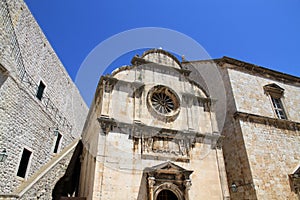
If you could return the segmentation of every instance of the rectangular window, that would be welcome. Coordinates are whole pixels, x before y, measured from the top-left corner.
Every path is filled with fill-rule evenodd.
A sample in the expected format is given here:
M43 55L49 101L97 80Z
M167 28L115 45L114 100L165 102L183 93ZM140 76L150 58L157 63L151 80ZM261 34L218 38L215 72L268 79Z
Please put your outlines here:
M29 162L32 152L24 148L23 151L21 159L19 166L18 173L17 171L17 176L24 178L25 178Z
M41 100L43 96L44 90L46 86L45 85L41 80L40 83L41 84L39 84L36 96L39 100Z
M279 119L287 119L282 103L280 98L277 98L271 97L274 108L276 114Z
M60 143L62 136L60 133L56 133L58 134L57 137L54 149L54 153L57 153Z

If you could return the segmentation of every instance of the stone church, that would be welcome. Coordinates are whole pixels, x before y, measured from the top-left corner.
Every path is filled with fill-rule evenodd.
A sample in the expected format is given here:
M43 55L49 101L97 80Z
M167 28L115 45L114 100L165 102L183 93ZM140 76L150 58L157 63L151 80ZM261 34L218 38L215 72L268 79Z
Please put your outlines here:
M300 141L299 132L300 124L299 105L300 95L299 78L226 57L220 59L200 61L180 61L170 53L160 49L147 50L142 56L136 56L131 60L132 65L118 68L109 75L101 77L95 95L82 135L83 149L81 157L81 169L79 189L79 195L88 199L147 199L151 200L170 199L178 200L189 199L299 199L299 147ZM219 130L220 125L217 120L222 110L216 106L218 99L212 99L207 86L194 69L215 66L219 71L225 88L226 114L224 126Z
M192 61L181 60L169 52L161 49L151 49L132 58L131 65L118 68L110 74L100 78L89 112L75 85L69 76L25 4L22 0L1 0L0 19L0 173L0 199L95 199L180 200L217 199L300 199L300 78L234 59L225 57L219 59ZM216 69L220 79L205 72L210 69Z
M218 130L215 112L213 108L214 101L203 87L189 78L190 70L184 68L175 56L163 50L155 49L146 52L140 57L134 57L132 61L133 65L116 69L111 75L101 77L85 126L82 136L83 146L81 175L79 189L79 194L90 199L115 199L121 197L125 199L147 199L151 200L166 199L222 199L230 196L229 195L222 149L219 146L219 142L223 138Z

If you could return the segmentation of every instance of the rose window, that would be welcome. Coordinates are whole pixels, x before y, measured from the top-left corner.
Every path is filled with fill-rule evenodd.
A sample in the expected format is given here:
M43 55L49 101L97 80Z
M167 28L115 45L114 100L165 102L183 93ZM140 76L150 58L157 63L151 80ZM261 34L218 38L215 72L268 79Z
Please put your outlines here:
M148 103L151 113L152 113L159 118L164 120L165 121L169 121L173 119L178 114L179 110L179 99L174 91L168 87L159 85L154 87L149 91L148 96Z
M151 96L152 105L158 112L159 112L163 114L171 112L174 108L174 103L172 99L167 94L163 93L156 93Z

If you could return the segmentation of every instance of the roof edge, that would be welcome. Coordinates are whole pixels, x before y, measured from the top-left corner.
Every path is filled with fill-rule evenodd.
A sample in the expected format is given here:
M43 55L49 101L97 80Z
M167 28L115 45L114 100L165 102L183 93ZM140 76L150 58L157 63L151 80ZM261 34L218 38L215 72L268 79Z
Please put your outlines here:
M294 84L300 86L300 77L299 77L285 73L270 69L260 66L246 62L235 59L230 57L224 56L222 58L194 61L186 61L182 63L185 64L199 62L212 62L217 64L222 67L229 68L245 72L252 74L254 73L258 74L263 77L267 78L274 79L280 82ZM239 67L230 67L227 65L223 65L226 64L231 64Z

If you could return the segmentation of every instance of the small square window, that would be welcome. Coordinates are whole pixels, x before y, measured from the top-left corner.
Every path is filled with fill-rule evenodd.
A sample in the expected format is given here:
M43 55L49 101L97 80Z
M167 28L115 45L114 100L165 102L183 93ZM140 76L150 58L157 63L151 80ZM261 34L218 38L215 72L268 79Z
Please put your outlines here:
M44 90L46 86L45 85L41 80L40 83L41 84L39 84L36 96L39 100L41 100L43 96Z
M18 173L17 171L17 176L24 178L25 178L28 167L29 162L32 152L24 148L23 151L21 159L19 166Z

